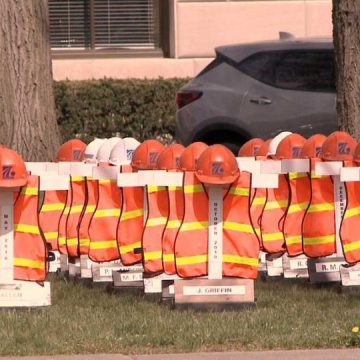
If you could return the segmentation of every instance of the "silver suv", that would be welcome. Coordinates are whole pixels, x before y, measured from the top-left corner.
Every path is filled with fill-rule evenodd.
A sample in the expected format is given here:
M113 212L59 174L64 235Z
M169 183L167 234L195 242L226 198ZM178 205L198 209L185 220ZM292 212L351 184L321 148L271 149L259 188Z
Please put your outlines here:
M253 137L270 138L281 131L286 130L299 133L307 137L316 133L329 134L336 129L336 105L333 44L331 39L296 40L292 39L220 47L216 49L216 58L200 73L177 93L177 104L176 139L186 145L195 141L203 141L209 144L216 143L226 144L235 152L242 143Z

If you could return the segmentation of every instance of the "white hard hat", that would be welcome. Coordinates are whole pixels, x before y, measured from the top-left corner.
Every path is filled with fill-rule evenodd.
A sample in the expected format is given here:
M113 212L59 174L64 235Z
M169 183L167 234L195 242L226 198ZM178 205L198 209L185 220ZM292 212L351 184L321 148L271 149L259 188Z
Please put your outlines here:
M87 163L96 163L96 159L98 151L101 146L107 139L105 139L95 138L93 141L88 144L85 150L84 157L84 161Z
M130 138L125 138L120 142L115 145L112 150L110 155L109 162L113 165L123 165L130 164L132 157L133 153L135 150L140 144L136 139L132 138L128 137Z
M279 144L283 139L292 134L292 132L285 131L280 133L272 139L269 145L269 147L267 155L270 156L274 156L276 155L276 151Z
M109 162L111 151L115 145L122 141L122 139L117 137L113 137L113 138L108 139L102 144L97 153L97 161L100 162Z

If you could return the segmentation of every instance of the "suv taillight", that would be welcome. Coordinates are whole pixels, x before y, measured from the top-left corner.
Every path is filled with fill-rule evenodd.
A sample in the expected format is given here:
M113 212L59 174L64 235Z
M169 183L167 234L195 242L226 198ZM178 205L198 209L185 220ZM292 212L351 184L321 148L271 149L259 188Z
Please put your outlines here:
M198 91L179 91L176 95L176 102L179 109L189 104L198 99L202 96L202 92Z

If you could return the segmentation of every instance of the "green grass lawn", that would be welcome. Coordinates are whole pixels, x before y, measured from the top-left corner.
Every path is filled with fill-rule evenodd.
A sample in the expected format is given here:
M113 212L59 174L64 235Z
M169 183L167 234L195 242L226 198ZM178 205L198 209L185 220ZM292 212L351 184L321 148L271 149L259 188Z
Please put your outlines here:
M53 306L45 309L19 310L0 310L0 355L27 355L83 353L144 353L241 350L316 348L334 348L360 346L360 335L351 333L352 327L360 324L360 294L338 294L335 286L317 289L304 282L297 283L282 281L256 282L257 309L235 312L212 313L172 310L167 306L146 298L128 294L124 295L110 294L100 287L88 288L84 285L65 281L52 275Z

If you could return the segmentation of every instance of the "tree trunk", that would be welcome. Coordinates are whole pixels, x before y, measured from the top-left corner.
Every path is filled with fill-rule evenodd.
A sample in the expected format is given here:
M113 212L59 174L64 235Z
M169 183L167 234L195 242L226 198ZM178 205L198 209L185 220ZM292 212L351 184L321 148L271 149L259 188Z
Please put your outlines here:
M0 143L19 152L26 161L52 160L59 145L59 130L56 122L52 83L52 76L48 26L48 11L47 0L0 0Z
M337 117L338 125L341 130L349 132L353 136L359 141L360 139L360 0L333 0L333 33L335 50L337 90Z

